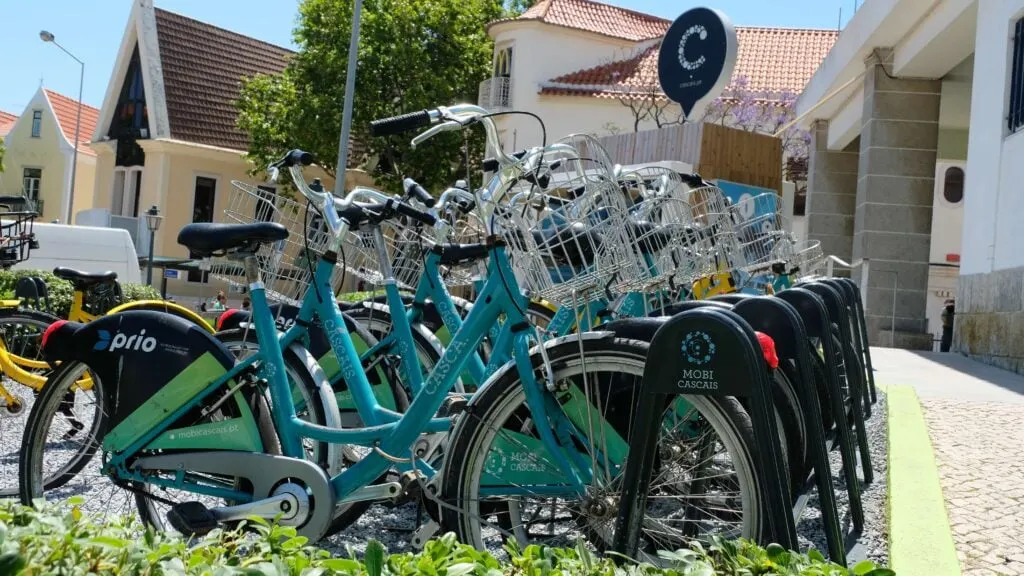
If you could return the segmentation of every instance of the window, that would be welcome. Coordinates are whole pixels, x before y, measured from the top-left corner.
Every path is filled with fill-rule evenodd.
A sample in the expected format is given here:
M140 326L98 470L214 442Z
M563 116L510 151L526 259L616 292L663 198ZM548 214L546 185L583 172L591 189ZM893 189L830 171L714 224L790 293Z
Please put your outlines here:
M202 176L197 176L195 181L193 213L192 222L212 222L214 212L216 192L216 179ZM209 272L190 270L187 276L188 282L200 282L204 283L208 282L209 276ZM196 257L190 251L190 258Z
M511 76L512 56L513 48L510 46L496 51L494 73L494 77L504 77L508 78Z
M38 110L34 110L33 113L32 118L31 137L36 138L40 138L41 134L42 111Z
M139 209L141 189L142 167L132 167L122 168L115 168L112 198L111 213L117 216L139 218Z
M22 195L26 198L35 201L39 199L42 170L38 168L24 168L23 173L23 184Z
M962 168L953 166L946 169L944 173L943 184L943 198L948 202L952 204L959 204L963 199L964 191L965 175Z
M1014 133L1024 127L1024 17L1016 21L1014 28L1012 51L1012 58L1009 99L1008 126L1010 133Z

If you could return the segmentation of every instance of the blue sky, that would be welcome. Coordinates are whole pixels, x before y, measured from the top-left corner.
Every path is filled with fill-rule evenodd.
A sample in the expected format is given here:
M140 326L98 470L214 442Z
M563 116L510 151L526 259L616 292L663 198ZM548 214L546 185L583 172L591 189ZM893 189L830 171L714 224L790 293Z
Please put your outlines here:
M79 65L56 47L42 42L37 35L43 28L53 33L59 43L86 63L83 101L89 104L100 107L131 5L131 0L35 0L28 2L16 0L0 0L0 9L4 14L4 34L0 36L0 53L5 55L0 87L0 110L20 114L42 81L46 87L74 98L78 93ZM708 5L722 9L736 24L745 25L832 28L840 24L840 8L844 25L859 0L718 0L706 3L689 0L610 0L614 4L672 19L693 6ZM157 6L279 45L291 46L291 36L298 0L154 0Z

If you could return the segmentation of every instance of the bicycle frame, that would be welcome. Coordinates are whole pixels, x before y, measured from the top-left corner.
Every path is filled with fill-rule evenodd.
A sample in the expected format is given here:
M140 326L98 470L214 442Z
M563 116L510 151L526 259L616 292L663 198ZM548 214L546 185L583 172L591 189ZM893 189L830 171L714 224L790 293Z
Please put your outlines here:
M517 327L509 336L528 405L535 422L551 422L552 426L538 426L540 441L569 479L569 486L558 487L583 494L594 473L589 460L573 446L574 424L535 376L530 357L530 330L525 314L527 304L516 283L503 245L494 242L489 249L488 279L476 303L461 325L433 371L426 377L408 410L403 415L380 406L373 392L329 284L337 255L330 251L319 258L312 284L300 308L296 323L283 334L279 333L269 309L263 285L259 282L250 285L254 325L260 346L258 352L239 363L187 403L165 417L123 451L112 455L104 469L136 480L153 482L123 468L129 456L144 448L186 413L260 359L263 375L267 379L274 408L273 415L285 457L303 458L302 437L328 443L372 446L374 451L330 480L339 503L361 499L355 492L373 483L405 453L421 433L447 431L452 420L434 417L472 355L467 352L477 349L491 325L504 315L506 325ZM315 316L320 319L365 427L354 429L336 429L306 422L297 416L285 370L282 349L301 339ZM245 501L249 496L222 488L174 481L174 487ZM385 291L392 310L404 307L394 280L385 283ZM427 464L419 460L416 467L430 478L437 472ZM413 469L411 461L397 464L403 471ZM524 489L513 486L503 493L521 494ZM396 315L400 332L407 316Z

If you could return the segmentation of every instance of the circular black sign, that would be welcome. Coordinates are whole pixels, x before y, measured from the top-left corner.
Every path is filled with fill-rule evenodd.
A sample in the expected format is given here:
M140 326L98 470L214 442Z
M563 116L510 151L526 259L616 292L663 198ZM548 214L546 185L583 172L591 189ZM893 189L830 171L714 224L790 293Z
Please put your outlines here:
M734 27L720 11L701 7L688 10L673 22L662 41L658 63L658 73L661 86L667 97L681 105L685 116L689 117L698 106L716 98L730 81L736 57L736 37Z

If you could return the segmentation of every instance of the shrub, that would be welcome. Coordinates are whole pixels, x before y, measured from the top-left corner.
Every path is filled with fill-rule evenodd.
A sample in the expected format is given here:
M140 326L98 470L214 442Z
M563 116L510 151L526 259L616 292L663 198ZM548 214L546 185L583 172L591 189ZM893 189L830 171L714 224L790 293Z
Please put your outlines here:
M509 559L504 564L487 553L456 542L453 533L429 542L421 553L387 554L381 543L370 541L361 560L350 548L347 557L333 557L327 551L311 546L306 538L296 535L295 528L273 525L257 518L232 531L216 530L198 543L190 543L176 537L147 530L130 520L101 523L73 508L66 514L44 505L39 511L6 501L0 503L0 575L83 574L135 575L140 574L194 575L203 574L246 574L308 576L346 575L355 576L708 576L772 575L801 576L888 576L895 573L866 562L850 570L827 562L814 550L808 555L785 551L776 544L763 548L749 542L715 540L705 547L695 543L692 548L660 555L671 565L668 569L625 561L620 567L609 559L597 557L580 545L564 549L531 546L521 550L511 543L507 548ZM77 496L68 503L81 505L85 500Z
M70 282L58 278L48 271L27 270L0 270L0 294L5 298L13 297L15 286L19 278L35 276L42 278L47 286L51 312L59 317L66 318L70 310L73 298L73 288ZM147 299L160 299L159 292L149 285L121 283L123 302Z

